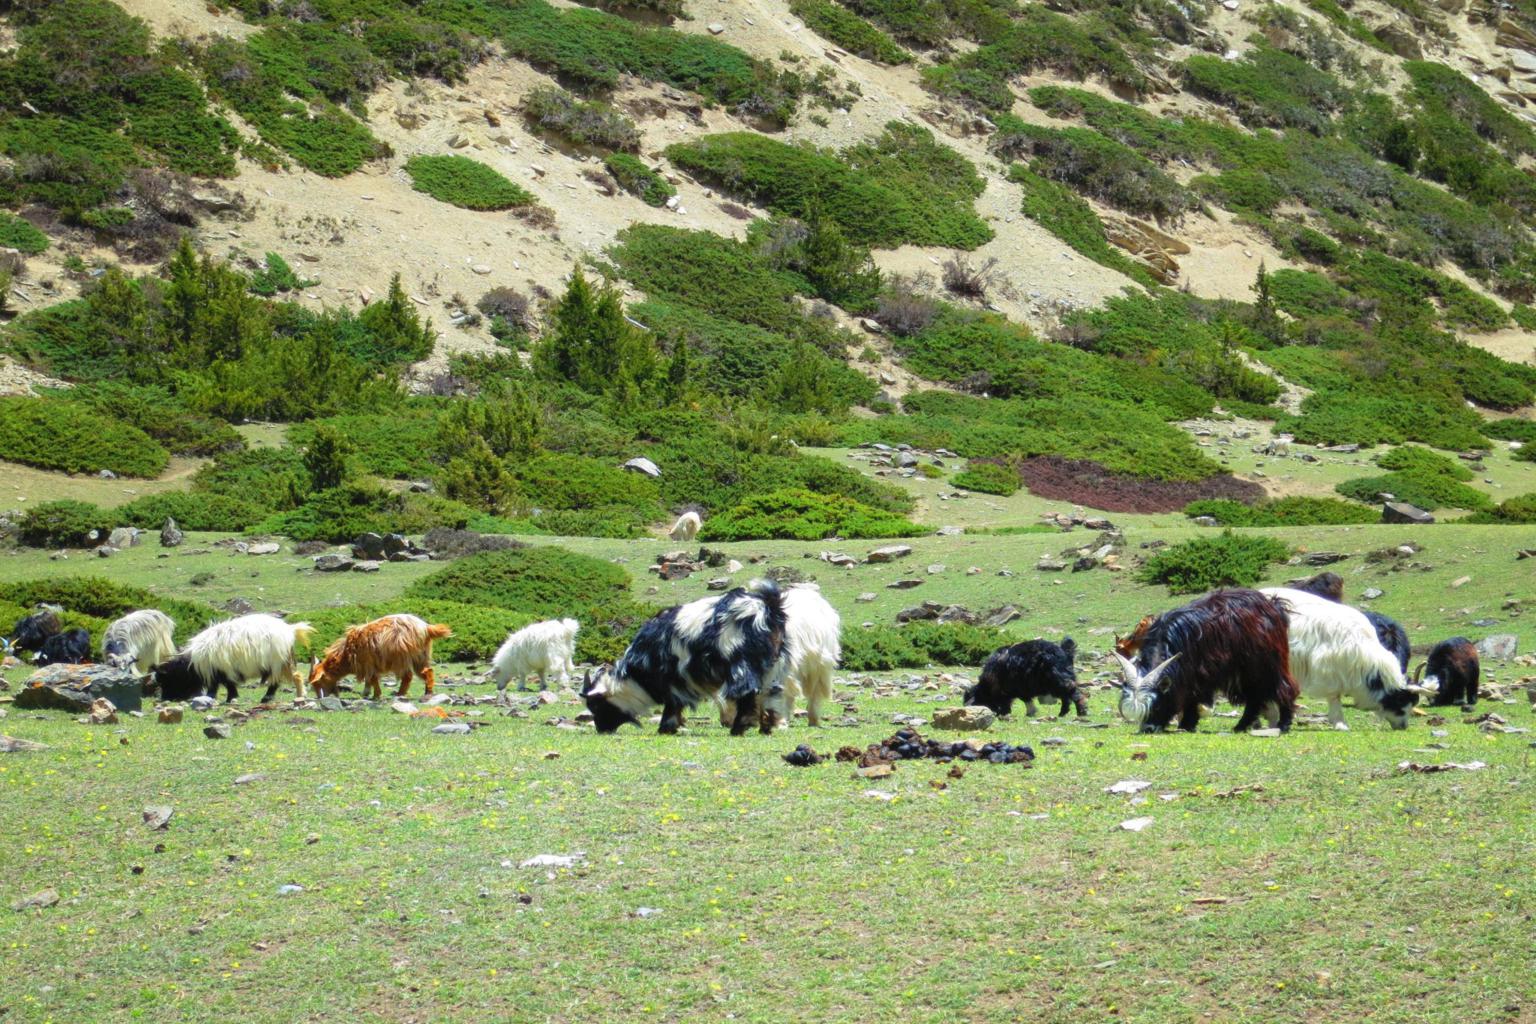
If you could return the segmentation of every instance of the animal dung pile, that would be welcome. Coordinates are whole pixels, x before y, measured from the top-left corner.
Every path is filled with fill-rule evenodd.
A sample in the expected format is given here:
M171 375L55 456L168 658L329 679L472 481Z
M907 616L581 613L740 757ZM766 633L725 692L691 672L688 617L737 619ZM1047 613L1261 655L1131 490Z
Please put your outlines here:
M899 761L925 759L945 763L954 761L1030 765L1036 756L1028 745L1015 745L1000 741L982 742L978 740L947 741L925 738L914 729L900 729L891 736L862 750L852 745L841 747L834 756L837 762L854 762L860 770L884 766L893 767ZM804 767L822 763L827 757L818 754L808 745L802 744L782 758L791 766Z

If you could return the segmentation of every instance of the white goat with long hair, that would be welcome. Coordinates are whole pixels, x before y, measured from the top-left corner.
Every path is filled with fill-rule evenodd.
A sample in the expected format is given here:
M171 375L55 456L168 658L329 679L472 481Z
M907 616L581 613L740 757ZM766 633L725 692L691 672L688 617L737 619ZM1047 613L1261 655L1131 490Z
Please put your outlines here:
M782 724L787 726L792 716L797 697L805 696L808 722L811 726L820 726L822 703L831 698L833 674L841 658L840 615L821 594L815 583L793 585L784 590L782 600L786 618L784 671L782 705ZM720 699L720 723L728 728L736 717L735 701Z
M144 609L131 612L110 624L103 634L103 655L106 662L114 667L125 669L131 666L140 675L148 674L152 668L175 654L174 633L175 623L168 615L156 609Z
M526 690L526 677L535 672L546 689L554 679L563 685L568 684L574 669L574 647L579 625L576 619L566 618L534 623L512 633L499 648L493 660L490 678L495 681L499 694L504 697L508 683L514 676L518 679L518 691Z
M675 522L669 533L670 538L676 541L686 543L693 541L697 535L702 525L701 516L695 511L690 510L683 513Z
M295 670L295 646L309 641L315 630L307 623L288 623L273 615L258 612L214 624L194 636L179 654L155 668L154 676L165 700L184 700L201 693L213 694L221 684L226 688L228 701L236 699L238 683L258 677L268 687L261 702L270 701L284 680L293 680L302 698L305 684Z
M1336 727L1344 724L1342 699L1349 696L1358 708L1375 711L1395 729L1406 728L1411 708L1416 704L1421 690L1407 683L1397 658L1382 645L1374 627L1361 611L1311 593L1288 588L1264 588L1262 593L1282 601L1287 611L1291 670L1305 696L1328 699L1328 718Z

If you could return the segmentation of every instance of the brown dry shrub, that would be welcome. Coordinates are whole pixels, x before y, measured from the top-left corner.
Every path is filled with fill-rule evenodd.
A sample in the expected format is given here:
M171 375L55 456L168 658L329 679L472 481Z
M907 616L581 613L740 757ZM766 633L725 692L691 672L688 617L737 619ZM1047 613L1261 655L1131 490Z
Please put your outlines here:
M1260 484L1240 480L1228 474L1216 474L1197 481L1161 481L1112 472L1095 461L1067 459L1059 456L1040 456L1023 460L1019 473L1028 490L1037 496L1109 512L1149 514L1178 511L1195 500L1228 499L1248 504L1264 499L1266 495Z

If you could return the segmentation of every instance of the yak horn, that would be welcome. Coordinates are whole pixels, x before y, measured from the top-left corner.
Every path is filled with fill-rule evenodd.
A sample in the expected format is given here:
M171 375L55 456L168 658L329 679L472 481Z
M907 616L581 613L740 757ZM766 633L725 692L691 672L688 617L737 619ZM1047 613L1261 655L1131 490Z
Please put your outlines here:
M1153 688L1165 673L1169 666L1180 657L1180 653L1175 653L1160 664L1150 672L1145 675L1142 680L1142 686L1148 689Z
M1421 663L1414 669L1413 678L1413 682L1418 685L1421 682L1423 673L1427 663Z
M1126 684L1137 685L1140 680L1141 675L1132 661L1117 650L1113 652L1120 665L1123 679Z

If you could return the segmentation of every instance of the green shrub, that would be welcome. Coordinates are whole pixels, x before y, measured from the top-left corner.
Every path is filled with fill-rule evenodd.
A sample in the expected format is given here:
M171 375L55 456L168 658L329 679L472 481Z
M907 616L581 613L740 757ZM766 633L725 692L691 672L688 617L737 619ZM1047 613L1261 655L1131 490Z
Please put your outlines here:
M226 532L242 532L260 522L268 513L269 509L220 494L184 492L168 492L139 498L112 511L116 522L149 530L161 528L168 518L174 518L181 529L199 531Z
M193 493L215 496L268 510L287 510L299 505L312 488L299 451L294 448L255 448L220 454L211 463L200 468L193 477L191 487Z
M1527 331L1536 331L1536 308L1523 303L1516 303L1509 314L1517 326Z
M547 512L573 512L598 513L607 518L620 520L629 531L662 516L657 482L646 475L626 471L611 462L564 453L546 453L531 459L517 461L510 468L524 493L537 496L538 505ZM566 533L551 526L551 532Z
M1023 485L1017 469L1009 465L974 460L952 478L953 485L966 490L1003 496L1011 496Z
M755 133L739 132L708 136L693 142L675 144L667 148L667 157L695 177L788 216L809 220L823 215L839 225L851 241L887 247L910 243L973 249L989 240L993 233L974 213L973 202L985 185L967 160L937 142L927 129L892 121L878 139L834 153L785 143Z
M860 57L889 65L905 64L912 60L912 55L898 45L884 32L845 8L827 0L790 0L790 9L793 14L803 20L810 29L840 47Z
M256 295L270 296L311 287L319 282L300 278L286 261L278 253L270 252L266 254L264 267L252 276L249 288Z
M997 629L959 624L916 622L899 627L879 626L845 629L843 633L841 668L848 672L867 672L909 668L924 668L931 665L952 666L978 666L991 654L1007 643L1007 638Z
M1022 212L1057 237L1074 250L1097 263L1119 272L1144 285L1152 286L1157 283L1146 267L1135 261L1107 240L1103 224L1091 207L1069 188L1016 165L1009 169L1009 180L1023 188Z
M446 203L471 210L484 211L503 210L532 203L533 196L488 166L462 155L412 157L405 165L414 189Z
M1198 205L1195 196L1135 150L1088 128L1056 129L1029 124L1008 113L998 117L998 131L990 142L991 150L1007 161L1028 158L1030 171L1045 178L1071 186L1074 191L1141 217L1150 217L1158 221L1177 220Z
M1483 427L1483 433L1489 437L1509 441L1520 441L1526 446L1536 444L1536 421L1512 417L1510 418L1486 421Z
M1183 67L1186 88L1199 96L1234 109L1250 124L1278 127L1299 127L1314 131L1325 131L1331 114L1343 108L1349 99L1346 87L1327 72L1294 55L1268 47L1258 47L1242 61L1229 61L1220 57L1199 55L1188 58Z
M1536 524L1536 493L1528 493L1510 498L1492 508L1479 510L1459 521L1466 523L1504 525L1523 525Z
M1339 493L1363 502L1376 502L1380 493L1390 493L1397 499L1430 511L1442 508L1482 509L1491 505L1491 499L1484 493L1461 482L1472 477L1463 467L1424 449L1398 449L1377 460L1385 468L1401 465L1405 467L1381 476L1350 479L1340 483L1335 488Z
M1226 586L1253 586L1263 577L1269 565L1287 560L1291 550L1283 543L1271 537L1233 534L1229 529L1217 537L1193 539L1161 550L1148 560L1138 574L1142 582L1166 584L1172 594L1196 593Z
M536 615L453 601L417 598L410 603L408 610L432 623L445 623L453 629L453 637L433 643L434 660L444 662L489 661L509 634L537 620ZM290 614L290 620L309 622L317 631L310 649L318 652L343 634L349 626L365 623L400 611L399 604L382 604L319 608Z
M608 104L597 101L583 101L556 86L540 86L526 94L522 103L523 114L534 127L558 136L573 145L632 152L639 148L640 134L633 120Z
M44 469L76 473L93 473L105 469L123 476L153 478L163 472L169 461L169 453L141 430L126 423L97 414L79 404L62 400L13 397L0 399L0 458Z
M346 484L309 494L300 506L270 515L252 528L254 532L279 534L297 541L322 540L332 543L346 542L365 532L390 533L420 533L438 526L462 529L469 525L477 510L458 502L429 495L398 494L369 485Z
M1400 446L1379 455L1375 461L1381 468L1413 474L1441 476L1454 481L1467 482L1474 478L1474 473L1460 461L1426 448L1414 446Z
M817 494L801 489L780 489L751 498L707 519L700 534L702 540L729 541L755 539L819 540L836 537L847 539L877 539L912 536L922 531L916 525L903 518L844 497Z
M441 425L432 406L408 404L389 412L334 416L290 425L287 435L290 444L302 447L311 443L315 430L322 424L336 431L351 447L351 456L357 468L364 472L387 479L420 479L430 477L439 470Z
M212 608L200 603L161 596L151 591L92 576L72 576L30 580L0 584L0 601L29 608L39 603L57 604L72 613L102 620L113 620L137 609L158 608L176 621L176 641L182 642L222 616Z
M196 413L168 388L156 385L134 385L111 382L80 385L62 394L60 398L79 403L100 415L127 423L143 431L176 456L210 456L244 447L240 435L225 421Z
M1314 272L1283 269L1267 274L1274 306L1298 318L1309 318L1342 316L1347 314L1349 294L1325 276Z
M89 503L66 499L40 503L26 510L19 523L19 537L22 543L34 547L83 547L103 539L115 520L115 513Z
M0 211L0 247L16 249L28 255L36 255L46 250L49 244L48 237L29 222L7 212Z
M652 170L636 157L627 153L614 153L605 158L604 165L620 186L649 205L655 207L661 207L676 194L676 189L660 174Z
M1183 510L1190 518L1206 516L1213 518L1221 525L1231 527L1265 527L1372 524L1380 522L1379 512L1374 508L1336 499L1295 496L1259 502L1251 506L1225 499L1193 501Z

